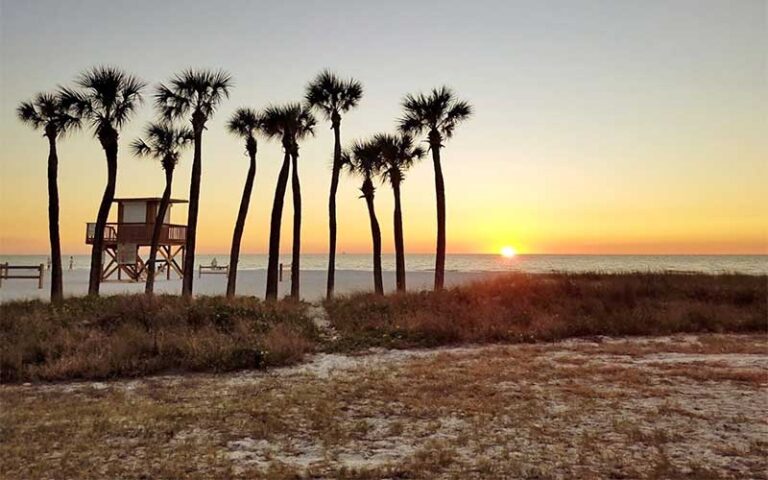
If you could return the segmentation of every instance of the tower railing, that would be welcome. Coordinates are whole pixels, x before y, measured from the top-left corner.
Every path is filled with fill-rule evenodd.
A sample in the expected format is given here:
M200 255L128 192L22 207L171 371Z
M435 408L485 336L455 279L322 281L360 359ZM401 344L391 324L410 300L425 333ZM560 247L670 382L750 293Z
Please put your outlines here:
M148 245L151 243L154 224L151 223L111 222L105 224L104 235L104 242L108 244L124 243L128 243L140 245ZM186 225L164 223L162 225L159 244L180 244L186 241ZM93 244L95 237L95 223L89 222L86 228L86 244Z

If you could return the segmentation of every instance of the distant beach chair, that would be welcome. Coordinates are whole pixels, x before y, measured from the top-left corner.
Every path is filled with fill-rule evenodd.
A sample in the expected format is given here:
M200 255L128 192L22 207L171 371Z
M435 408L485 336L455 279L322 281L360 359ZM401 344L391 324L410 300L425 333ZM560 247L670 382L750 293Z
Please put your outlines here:
M229 270L228 265L219 265L215 258L214 258L209 265L199 265L199 278L204 274L228 274Z
M45 264L40 264L37 266L9 265L7 262L0 265L0 288L2 284L3 279L38 279L38 289L42 289L43 285L44 273L46 268ZM11 275L11 271L22 271L24 270L31 271L36 271L36 273L30 274L17 274Z

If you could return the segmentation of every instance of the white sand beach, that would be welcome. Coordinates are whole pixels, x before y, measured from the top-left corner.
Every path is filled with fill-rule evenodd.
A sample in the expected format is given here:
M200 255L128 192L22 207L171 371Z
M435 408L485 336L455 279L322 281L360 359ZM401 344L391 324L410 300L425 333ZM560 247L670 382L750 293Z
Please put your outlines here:
M38 289L37 280L15 279L4 280L0 289L0 302L25 299L48 299L50 292L50 272L46 272L43 289ZM336 270L336 293L341 294L373 290L372 272L357 270ZM326 285L326 272L318 270L301 271L301 290L302 298L310 302L324 298ZM237 293L241 295L254 295L263 299L266 281L266 270L239 270ZM225 294L227 278L225 274L205 274L200 277L196 275L194 282L194 291L196 295L221 295ZM88 270L84 269L66 270L63 278L65 296L80 296L87 294L88 280ZM500 275L500 272L446 272L446 286L452 286ZM125 281L107 281L102 284L101 289L102 294L143 293L144 284ZM408 290L431 289L434 276L433 272L407 272ZM158 279L154 290L158 293L181 294L181 280L175 277L167 281L164 277ZM280 297L290 293L290 272L286 270L279 286ZM384 271L383 278L386 293L394 290L395 285L394 272Z

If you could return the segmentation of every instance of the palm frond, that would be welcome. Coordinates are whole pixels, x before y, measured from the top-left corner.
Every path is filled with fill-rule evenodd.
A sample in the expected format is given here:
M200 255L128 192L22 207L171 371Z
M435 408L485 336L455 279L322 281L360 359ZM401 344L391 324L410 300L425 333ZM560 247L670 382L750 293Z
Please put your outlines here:
M173 168L177 162L181 152L185 148L192 142L194 137L192 131L187 127L177 127L167 122L150 122L145 128L145 139L136 139L131 144L131 149L134 155L141 157L150 157L160 161L163 168L167 170Z
M123 126L129 119L130 117L143 102L142 89L147 85L134 77L126 74L120 87L118 98L120 98L116 105L114 114L115 120L115 124L119 127Z
M54 93L40 93L36 95L32 101L24 102L17 108L17 116L22 122L31 125L34 129L44 128L48 134L52 128L55 136L64 136L70 131L78 129L81 124L80 117L71 109L67 100L61 92Z
M441 129L447 138L452 137L454 129L457 125L470 117L473 112L471 105L465 101L455 101L446 113L441 123Z
M179 96L170 88L163 84L159 84L156 88L153 96L154 100L154 105L158 112L161 119L168 121L172 121L183 117L188 113L190 106L189 101L185 98Z
M176 138L175 140L178 146L186 146L194 141L194 133L192 129L187 127L176 127Z
M302 139L306 137L314 135L314 129L316 126L316 120L310 109L299 104L295 104L292 110L294 128L293 128L296 140Z
M22 102L17 109L17 116L19 120L30 125L36 129L40 127L44 122L42 118L37 111L34 104L28 101L26 102Z
M307 104L310 108L315 108L322 112L327 119L332 119L333 115L346 112L355 107L359 102L362 97L363 91L362 83L352 78L345 80L326 68L318 74L306 87L305 99Z
M316 120L309 108L299 103L292 103L278 106L271 105L265 108L261 116L261 131L269 138L281 137L284 143L284 147L289 146L296 147L296 141L304 138L310 135L314 135L314 129L316 125Z
M280 105L268 105L263 111L261 117L262 132L269 138L283 137L286 133L286 127L287 123L286 119L288 116L286 106Z
M345 112L357 106L363 95L363 88L362 83L354 79L350 78L344 83L344 93L340 99L340 111Z
M379 174L384 167L384 163L381 146L373 139L368 140L360 140L354 141L346 150L346 158L344 162L347 171L352 175L369 179Z
M200 113L206 121L212 116L223 99L228 98L233 81L230 74L222 70L194 69L189 68L183 71L175 76L170 82L170 86L161 85L155 97L155 102L161 110L165 118L179 118L190 111Z
M449 87L443 86L434 89L427 95L420 93L414 95L410 94L405 96L402 102L404 113L398 122L398 129L403 133L422 134L429 131L434 131L447 138L451 138L457 125L471 116L472 112L471 106L468 102L458 99Z
M126 124L143 100L142 91L146 84L133 75L128 74L116 67L110 66L96 66L82 73L75 83L83 90L81 92L65 89L61 91L63 97L72 110L90 121L94 129L98 132L105 128L118 129Z
M238 108L232 115L227 123L227 128L230 133L244 137L250 137L254 135L256 131L260 129L262 120L260 115L255 110L248 108Z
M415 141L411 135L407 134L394 135L388 134L378 134L373 137L373 141L377 144L380 150L383 166L379 172L382 177L389 180L392 184L396 181L402 181L406 172L415 162L423 157L425 153L424 149L415 145Z
M91 114L93 109L89 98L82 92L69 87L59 87L58 94L62 102L62 106L70 112L72 116L80 118L88 118Z
M138 157L144 157L148 156L152 153L152 149L145 141L139 138L130 143L130 148L134 155Z

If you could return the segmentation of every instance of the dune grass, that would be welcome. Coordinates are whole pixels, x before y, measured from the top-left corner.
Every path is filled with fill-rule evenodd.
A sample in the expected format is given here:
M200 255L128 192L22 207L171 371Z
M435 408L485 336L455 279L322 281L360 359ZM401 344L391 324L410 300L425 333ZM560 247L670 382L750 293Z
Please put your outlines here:
M514 274L438 292L405 293L383 297L370 294L359 294L342 297L324 303L332 324L339 332L340 340L335 347L341 351L373 346L389 348L430 347L439 345L469 343L545 341L583 336L662 335L683 332L765 332L768 328L768 280L765 276L652 273L588 274Z
M768 441L765 437L766 335L701 334L669 337L490 346L413 352L381 352L370 356L347 357L343 369L287 369L269 376L244 373L147 378L134 381L0 387L0 478L17 479L57 478L96 479L345 479L349 480L400 479L706 479L765 478Z
M90 379L144 375L166 371L220 371L290 364L301 360L304 353L313 350L317 335L314 325L304 314L305 306L288 302L268 303L245 297L229 300L223 297L200 297L192 301L186 301L180 297L163 295L151 298L140 295L71 298L58 305L35 301L13 302L0 305L0 380L7 382L35 380Z
M748 333L768 331L768 280L765 275L635 274L553 274L539 275L513 274L437 292L417 292L384 296L365 294L345 296L323 303L335 332L321 332L310 317L306 303L264 302L251 298L199 297L191 301L166 295L149 298L142 295L69 298L58 306L34 300L0 304L0 382L10 382L117 378L176 371L222 371L285 365L301 362L305 354L316 350L354 352L372 347L403 348L473 343L548 341L581 336L663 335L684 332Z

